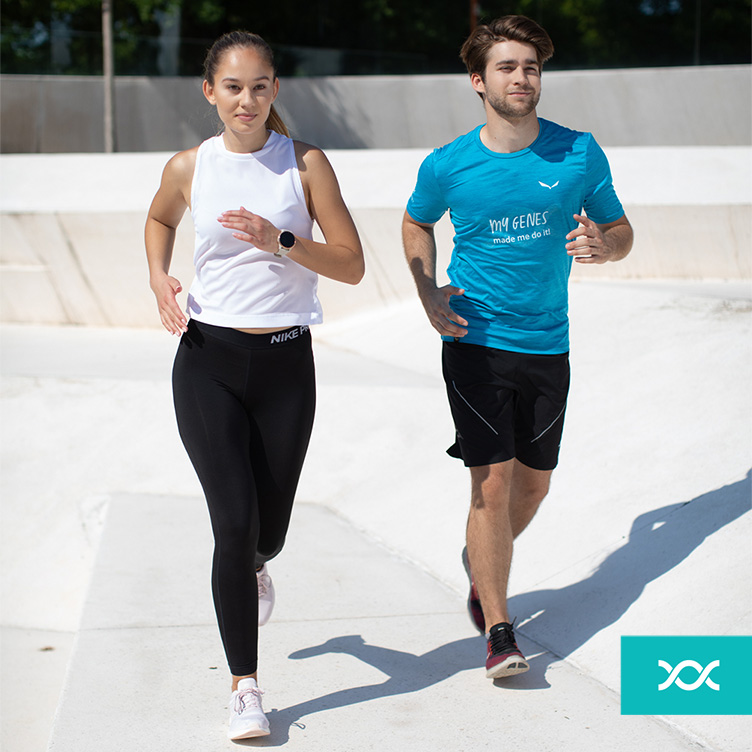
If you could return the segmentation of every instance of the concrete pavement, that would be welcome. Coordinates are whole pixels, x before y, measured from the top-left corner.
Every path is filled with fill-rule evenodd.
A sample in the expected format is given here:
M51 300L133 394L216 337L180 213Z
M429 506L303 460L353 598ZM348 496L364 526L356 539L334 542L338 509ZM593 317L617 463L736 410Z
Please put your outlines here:
M517 545L511 585L521 644L533 663L528 675L494 684L482 677L483 645L464 613L465 580L459 556L467 505L467 471L444 454L452 433L437 362L439 346L415 300L342 319L314 330L320 396L317 420L288 545L271 569L279 594L278 610L261 634L261 682L274 733L258 745L341 752L375 749L666 750L747 750L751 729L748 717L640 717L619 715L619 636L626 634L749 634L752 611L749 592L750 550L750 323L752 304L748 284L576 282L571 289L573 385L561 460L549 498ZM60 655L71 655L49 749L55 750L220 750L234 747L224 737L227 678L209 595L209 530L200 490L175 433L168 374L175 341L158 331L93 328L3 326L3 381L3 749L13 752L43 751L62 679Z

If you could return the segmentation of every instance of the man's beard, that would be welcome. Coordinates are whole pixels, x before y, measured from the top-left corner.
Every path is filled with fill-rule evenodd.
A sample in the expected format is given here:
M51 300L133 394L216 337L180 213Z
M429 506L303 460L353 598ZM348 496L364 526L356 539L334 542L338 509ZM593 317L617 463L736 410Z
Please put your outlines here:
M513 103L507 96L491 95L486 91L486 98L489 104L496 113L502 117L507 118L521 118L530 114L536 107L540 98L540 92L534 93L522 103Z

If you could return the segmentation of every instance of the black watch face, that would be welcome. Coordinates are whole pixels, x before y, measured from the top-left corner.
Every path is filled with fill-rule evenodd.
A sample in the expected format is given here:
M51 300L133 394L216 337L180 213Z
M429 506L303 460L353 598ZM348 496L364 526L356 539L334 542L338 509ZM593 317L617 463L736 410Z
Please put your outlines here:
M293 233L289 231L283 231L280 235L279 239L279 243L282 247L290 249L295 243L295 237Z

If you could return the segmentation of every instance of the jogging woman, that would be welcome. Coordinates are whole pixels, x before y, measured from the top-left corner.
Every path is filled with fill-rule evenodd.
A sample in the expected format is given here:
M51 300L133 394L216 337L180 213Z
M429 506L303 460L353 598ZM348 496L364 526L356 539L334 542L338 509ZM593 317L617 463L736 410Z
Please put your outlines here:
M146 221L145 238L151 285L166 330L181 337L173 369L174 401L180 435L206 495L215 543L211 586L219 627L232 678L229 737L236 740L269 734L269 724L263 712L257 680L258 627L269 618L275 597L266 564L283 546L314 417L315 381L309 326L322 321L317 291L317 275L356 285L365 273L360 241L329 162L319 149L291 139L273 106L279 89L271 48L258 35L235 31L218 39L206 56L203 92L225 126L221 134L178 154L168 162ZM176 229L187 207L195 225L195 279L188 294L187 317L176 302L182 284L169 274ZM324 244L311 240L314 219L325 237Z

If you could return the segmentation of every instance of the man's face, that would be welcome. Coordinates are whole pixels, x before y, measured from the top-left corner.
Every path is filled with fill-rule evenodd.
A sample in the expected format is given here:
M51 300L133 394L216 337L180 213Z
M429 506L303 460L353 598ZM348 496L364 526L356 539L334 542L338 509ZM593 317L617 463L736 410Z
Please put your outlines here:
M498 115L506 119L521 119L534 111L540 98L541 84L540 69L533 46L513 41L497 42L489 51L484 78L477 74L472 74L471 81L474 89L483 94L486 102Z

